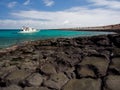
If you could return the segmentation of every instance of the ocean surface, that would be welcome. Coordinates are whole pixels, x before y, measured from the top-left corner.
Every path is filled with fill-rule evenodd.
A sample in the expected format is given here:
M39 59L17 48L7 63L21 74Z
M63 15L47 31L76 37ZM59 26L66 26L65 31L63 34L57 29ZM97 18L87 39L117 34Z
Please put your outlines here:
M17 44L19 44L25 41L38 40L43 39L58 38L66 38L75 37L90 36L100 35L107 34L112 34L112 32L101 32L85 31L74 31L58 30L39 30L38 32L30 33L20 33L20 30L18 29L10 30L12 29L0 29L0 48L4 48Z

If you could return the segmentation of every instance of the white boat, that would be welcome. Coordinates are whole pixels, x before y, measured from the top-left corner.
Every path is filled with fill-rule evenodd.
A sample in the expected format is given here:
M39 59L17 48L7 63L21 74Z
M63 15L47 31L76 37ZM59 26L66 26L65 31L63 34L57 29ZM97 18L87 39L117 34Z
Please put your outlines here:
M24 27L23 26L22 31L19 32L22 33L31 33L36 32L38 31L34 28L28 27Z

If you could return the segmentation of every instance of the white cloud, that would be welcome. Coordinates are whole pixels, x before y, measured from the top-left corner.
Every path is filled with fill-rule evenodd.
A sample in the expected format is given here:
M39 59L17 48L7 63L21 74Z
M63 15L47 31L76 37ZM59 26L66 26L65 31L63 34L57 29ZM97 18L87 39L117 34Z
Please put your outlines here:
M45 6L49 6L49 7L54 5L55 2L52 0L43 0L43 1L45 5Z
M67 24L70 23L69 20L65 20L63 23L63 24Z
M16 6L17 2L10 2L9 4L8 2L8 7L11 8L15 6Z
M38 11L34 10L26 11L22 11L11 13L11 15L22 20L0 20L0 27L8 27L19 28L25 25L28 25L37 28L60 28L73 27L77 27L94 26L99 26L104 25L115 24L120 23L120 17L119 19L120 14L119 10L107 9L102 8L90 9L86 7L75 7L62 11L56 11L52 12L48 11Z
M30 0L26 0L23 4L24 5L28 5L30 2Z
M94 4L92 5L100 6L104 6L108 8L116 9L120 9L120 1L116 0L87 0L88 2L92 2Z
M3 28L9 28L7 29L14 28L22 28L22 26L32 26L38 28L39 28L39 26L43 25L43 22L42 22L35 20L24 20L26 19L22 20L11 20L7 19L5 20L0 20L0 27ZM42 28L44 28L43 26Z

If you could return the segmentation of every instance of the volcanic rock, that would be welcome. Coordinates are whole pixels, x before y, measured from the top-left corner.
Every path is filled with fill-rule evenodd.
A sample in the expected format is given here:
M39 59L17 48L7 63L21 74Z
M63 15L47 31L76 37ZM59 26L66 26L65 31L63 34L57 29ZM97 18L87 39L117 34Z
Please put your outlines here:
M24 90L51 90L45 87L25 87Z
M47 64L43 65L40 69L44 74L48 75L56 73L56 71L55 67L51 64Z
M118 73L120 76L120 57L115 57L117 58L113 58L110 66L110 70L112 70L114 74L115 73Z
M69 80L66 76L66 75L62 73L57 73L59 74L55 74L51 75L50 79L44 82L44 85L50 88L57 89L61 89L62 86L66 83L67 83L68 79Z
M94 74L94 70L90 69L89 66L85 65L81 65L77 67L77 73L79 78L82 77L96 77L95 72Z
M96 80L88 78L84 78L82 79L72 79L64 86L63 90L101 90L101 80L98 79Z
M26 78L26 77L30 75L30 73L26 71L21 70L17 70L12 72L5 78L5 81L8 81L10 83L14 83L15 84L20 82Z
M2 88L0 90L22 90L22 88L16 85L10 85L10 86Z
M120 90L120 76L116 75L109 75L106 79L105 85L106 85L104 89L105 90Z
M28 77L27 78L25 81L27 86L40 86L43 80L42 77L39 73L35 73L33 74Z
M93 73L90 71L93 70L97 76L105 76L108 68L109 63L109 59L108 61L105 57L97 57L93 56L91 57L85 57L80 64L81 68L83 65L87 65L91 70L87 73L91 73L89 72Z

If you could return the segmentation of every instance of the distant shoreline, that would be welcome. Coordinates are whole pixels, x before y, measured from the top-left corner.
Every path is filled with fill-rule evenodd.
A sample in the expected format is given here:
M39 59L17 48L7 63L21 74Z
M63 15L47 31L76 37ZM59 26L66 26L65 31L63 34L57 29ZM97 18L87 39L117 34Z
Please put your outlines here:
M96 31L109 32L113 32L120 33L120 24L114 24L116 25L111 25L103 26L89 27L80 27L66 28L60 28L56 30L69 30L82 31ZM52 30L51 28L50 30Z
M86 30L78 29L53 29L55 30L63 30L74 31L72 30L79 31L91 31L104 32L111 32L120 33L120 32L119 28L118 30L110 30L112 29L107 30L95 29L97 30L87 29L89 30L85 29ZM51 30L52 30L52 29L48 29Z

